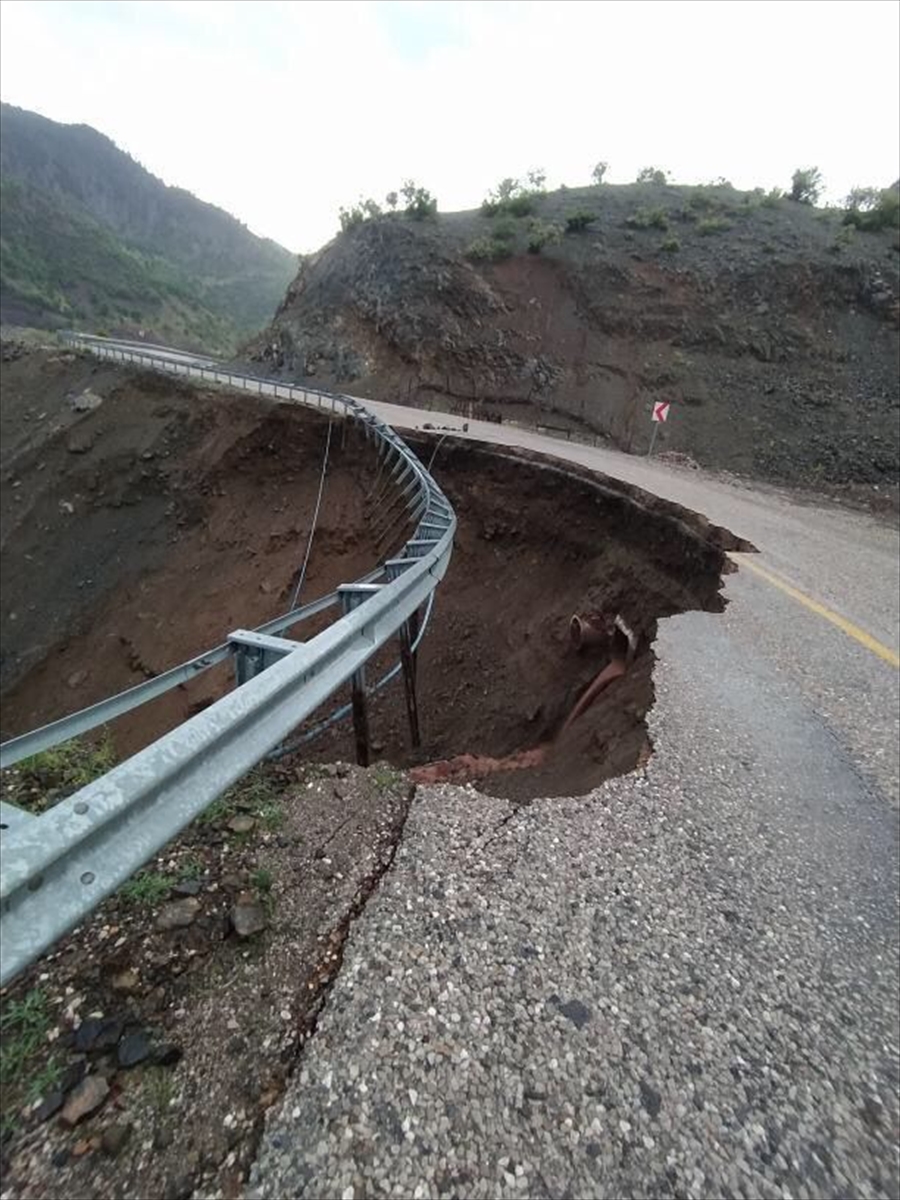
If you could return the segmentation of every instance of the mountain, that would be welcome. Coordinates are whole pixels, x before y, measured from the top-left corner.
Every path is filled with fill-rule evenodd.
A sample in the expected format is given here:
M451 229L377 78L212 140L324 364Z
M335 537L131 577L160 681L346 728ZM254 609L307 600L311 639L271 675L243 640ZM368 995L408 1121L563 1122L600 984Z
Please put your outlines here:
M296 257L272 241L257 237L231 215L157 179L103 135L88 126L66 126L3 103L0 112L0 318L5 324L76 325L129 331L139 327L161 339L194 342L209 350L225 350L269 321L296 268Z
M846 223L845 213L818 209L772 193L737 191L729 186L679 187L660 182L530 193L521 189L476 211L415 219L404 214L345 213L346 231L303 263L270 327L244 348L243 357L283 376L399 403L569 428L643 454L648 448L652 402L671 400L670 418L659 434L657 450L679 451L703 465L768 479L811 484L896 482L898 455L898 241L894 193L881 193L884 212L858 214L860 229Z

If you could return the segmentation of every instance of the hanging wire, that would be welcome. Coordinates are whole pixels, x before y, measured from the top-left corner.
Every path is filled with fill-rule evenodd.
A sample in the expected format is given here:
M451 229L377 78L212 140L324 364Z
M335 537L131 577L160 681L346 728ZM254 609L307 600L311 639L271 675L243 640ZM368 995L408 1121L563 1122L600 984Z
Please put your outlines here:
M295 608L304 582L318 520L327 470L332 432L333 420L329 419L325 448L321 470L317 497L314 510L312 523L298 580L290 603L289 610Z

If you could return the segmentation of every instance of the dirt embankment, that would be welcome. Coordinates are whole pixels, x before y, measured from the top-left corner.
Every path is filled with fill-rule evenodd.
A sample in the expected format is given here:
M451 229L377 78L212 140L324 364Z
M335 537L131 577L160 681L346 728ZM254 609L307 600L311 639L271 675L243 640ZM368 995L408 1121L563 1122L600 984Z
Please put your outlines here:
M900 456L898 364L900 271L895 232L853 233L840 224L840 215L721 188L631 187L573 189L537 200L533 215L517 220L460 212L421 222L390 216L353 228L304 263L271 325L247 351L265 370L394 402L580 428L631 450L646 451L651 403L669 399L673 410L657 447L688 454L703 466L793 485L893 485ZM589 225L532 255L525 250L530 220L561 227L573 211L591 217ZM486 240L506 225L505 259L474 262L466 251Z

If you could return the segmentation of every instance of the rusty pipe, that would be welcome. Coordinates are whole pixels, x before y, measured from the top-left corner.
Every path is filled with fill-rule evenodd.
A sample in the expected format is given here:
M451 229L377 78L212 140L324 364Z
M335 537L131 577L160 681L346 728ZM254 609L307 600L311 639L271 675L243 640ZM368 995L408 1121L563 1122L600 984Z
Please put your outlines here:
M591 617L574 614L571 619L569 628L571 640L576 650L580 650L588 646L599 645L608 641L611 633L611 622L601 614L596 614Z

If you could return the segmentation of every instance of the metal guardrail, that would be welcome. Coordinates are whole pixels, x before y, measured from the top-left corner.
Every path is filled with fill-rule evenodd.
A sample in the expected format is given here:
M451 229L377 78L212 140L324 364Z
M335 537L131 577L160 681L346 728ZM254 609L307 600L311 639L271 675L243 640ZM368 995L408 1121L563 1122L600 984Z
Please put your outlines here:
M4 985L89 913L225 790L246 773L349 679L359 677L366 662L390 637L409 628L408 623L431 596L449 565L456 522L452 507L422 464L396 433L355 399L225 370L209 361L83 335L67 335L66 340L98 355L296 403L357 422L376 447L381 469L396 484L415 531L399 552L366 577L249 632L236 631L228 642L154 679L0 747L0 766L4 767L101 724L179 684L237 652L257 653L258 672L235 690L42 815L33 815L6 804L0 805L0 985ZM338 603L344 616L305 643L279 636L302 620Z

